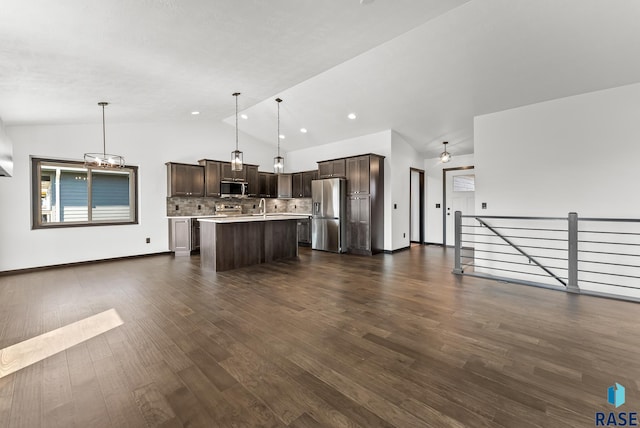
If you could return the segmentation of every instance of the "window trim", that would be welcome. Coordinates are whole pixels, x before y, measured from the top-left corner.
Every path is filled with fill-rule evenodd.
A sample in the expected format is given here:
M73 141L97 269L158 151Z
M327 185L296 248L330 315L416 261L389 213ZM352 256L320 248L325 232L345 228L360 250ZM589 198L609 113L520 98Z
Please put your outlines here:
M139 224L139 197L138 166L126 165L122 168L130 171L130 177L133 176L133 182L131 188L134 193L132 198L133 216L132 220L120 221L95 221L89 220L85 222L71 222L43 223L40 209L41 203L40 195L41 193L41 163L47 163L69 165L69 167L80 168L88 170L87 184L88 188L87 200L88 218L92 217L89 207L91 203L92 190L91 175L90 171L94 170L99 171L104 170L100 168L85 167L84 162L75 160L46 158L42 157L30 156L31 166L31 230L42 229L50 229L76 227L86 227L103 226L126 225Z

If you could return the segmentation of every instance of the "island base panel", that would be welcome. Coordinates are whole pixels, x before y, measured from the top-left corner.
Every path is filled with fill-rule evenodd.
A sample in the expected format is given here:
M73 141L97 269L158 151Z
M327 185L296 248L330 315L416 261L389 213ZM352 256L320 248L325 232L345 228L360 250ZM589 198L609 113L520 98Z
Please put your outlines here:
M282 220L280 221L250 222L228 223L202 223L201 228L201 266L216 271L223 271L261 263L267 263L281 259L292 258L298 256L297 235L297 220Z

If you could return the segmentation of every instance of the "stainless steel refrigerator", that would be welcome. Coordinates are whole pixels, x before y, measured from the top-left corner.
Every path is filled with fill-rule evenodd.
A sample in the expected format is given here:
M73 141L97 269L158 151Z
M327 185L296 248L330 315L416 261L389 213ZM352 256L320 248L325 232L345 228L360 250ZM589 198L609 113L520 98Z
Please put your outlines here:
M312 249L328 251L341 253L346 251L346 180L338 178L312 180Z

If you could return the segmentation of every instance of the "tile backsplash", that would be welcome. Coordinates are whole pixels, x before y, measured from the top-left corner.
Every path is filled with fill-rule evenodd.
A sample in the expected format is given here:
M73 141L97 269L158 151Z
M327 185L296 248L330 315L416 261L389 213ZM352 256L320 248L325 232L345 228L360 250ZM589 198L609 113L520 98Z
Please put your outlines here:
M167 216L182 216L205 215L211 215L215 214L215 203L241 204L242 208L242 214L248 214L259 213L259 206L260 198L244 198L240 199L230 198L216 198L204 197L200 198L186 197L167 197ZM279 212L311 214L311 198L281 199L274 199L268 198L266 204L268 213Z

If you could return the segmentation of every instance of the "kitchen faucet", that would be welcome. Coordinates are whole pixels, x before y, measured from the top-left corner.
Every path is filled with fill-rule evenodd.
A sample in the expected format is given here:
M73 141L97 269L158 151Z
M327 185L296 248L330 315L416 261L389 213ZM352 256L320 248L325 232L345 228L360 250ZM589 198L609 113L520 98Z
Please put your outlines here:
M261 209L261 213L266 219L266 201L263 197L262 199L261 197L259 205L259 209Z

